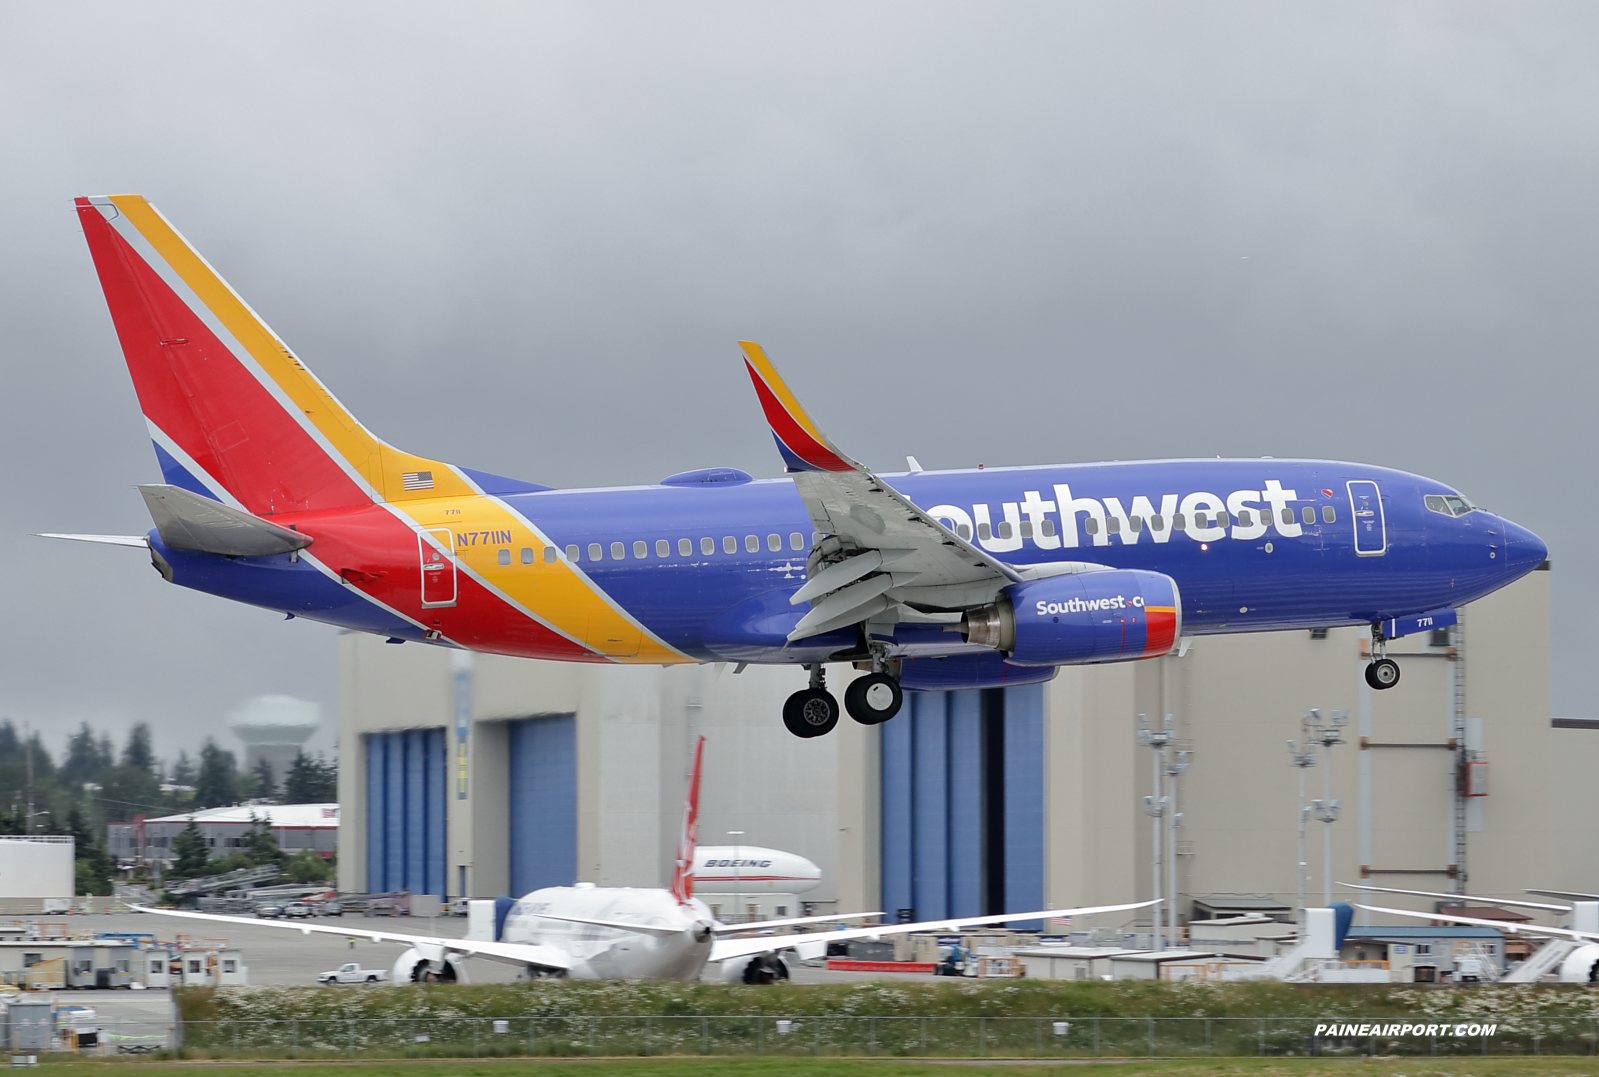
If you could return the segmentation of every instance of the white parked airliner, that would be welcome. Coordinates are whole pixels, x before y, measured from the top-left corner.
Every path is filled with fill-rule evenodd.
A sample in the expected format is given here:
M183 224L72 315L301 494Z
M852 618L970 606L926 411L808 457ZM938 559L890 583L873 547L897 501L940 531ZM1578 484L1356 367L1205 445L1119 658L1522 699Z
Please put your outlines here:
M392 982L467 982L463 959L477 957L519 966L531 977L569 977L575 979L699 979L707 962L720 963L724 980L765 983L788 976L782 954L791 951L803 958L822 957L828 943L918 931L953 931L966 926L1125 911L1152 905L1153 901L1070 909L1057 909L867 927L798 935L775 933L793 925L871 917L879 912L796 918L730 925L719 923L692 891L704 737L697 742L671 887L664 889L601 887L588 883L534 890L515 902L508 898L471 901L468 936L460 939L304 923L285 923L203 913L139 907L153 914L399 943L407 947L393 965Z

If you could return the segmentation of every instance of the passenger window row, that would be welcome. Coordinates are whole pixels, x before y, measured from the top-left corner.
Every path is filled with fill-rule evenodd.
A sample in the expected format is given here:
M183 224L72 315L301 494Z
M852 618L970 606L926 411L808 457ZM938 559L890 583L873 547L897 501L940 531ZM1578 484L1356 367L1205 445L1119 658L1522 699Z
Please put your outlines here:
M822 537L814 531L808 543L803 533L793 532L787 536L788 547L793 551L805 551ZM620 540L609 544L610 559L614 561L627 560L629 546ZM650 544L644 540L634 540L630 546L633 559L643 560L650 556ZM587 545L587 561L594 562L605 561L606 547L596 541ZM699 538L698 546L701 556L715 555L718 542L711 536ZM784 547L783 535L771 533L765 536L765 548L771 552L781 552ZM665 538L654 540L654 556L665 559L671 556L672 544ZM720 545L724 554L737 554L741 542L736 536L723 536ZM745 552L756 553L763 547L760 536L752 534L743 537L742 544ZM695 543L687 537L677 539L676 547L679 557L693 556ZM565 546L564 554L567 561L575 563L582 560L583 550L578 544ZM532 547L522 547L519 560L525 565L533 565L540 555ZM554 546L544 546L542 552L542 562L554 564L560 557L560 552ZM512 562L511 549L503 548L498 551L498 564L509 567Z

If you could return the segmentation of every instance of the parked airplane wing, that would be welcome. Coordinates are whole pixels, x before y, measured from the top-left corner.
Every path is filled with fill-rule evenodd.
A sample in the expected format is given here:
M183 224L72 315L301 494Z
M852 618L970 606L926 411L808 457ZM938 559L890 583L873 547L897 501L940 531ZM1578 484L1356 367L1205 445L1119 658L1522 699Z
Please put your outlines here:
M1565 928L1555 928L1446 914L1394 909L1354 903L1356 907L1369 911L1427 920L1442 920L1461 924L1490 927L1509 933L1520 933L1533 935L1566 938L1581 942L1599 941L1599 933L1586 932Z
M780 919L739 924L728 924L718 923L713 930L719 935L748 932L795 925L869 918L884 915L881 911L862 912Z
M938 521L937 507L925 512L878 477L836 449L805 412L757 343L740 341L748 371L766 417L816 530L837 539L832 549L824 549L824 565L815 566L817 583L796 599L820 599L788 636L791 641L864 621L900 601L955 609L990 602L999 589L1024 577L1013 568L997 560ZM868 557L870 563L850 564L856 556Z
M157 915L297 931L303 934L321 933L347 938L351 936L377 942L391 942L418 947L439 947L446 952L468 957L476 956L518 965L529 964L567 970L574 963L570 956L558 950L538 945L446 938L386 931L374 931L327 925L228 916L186 911L160 909L139 905L132 905L138 911Z
M1103 906L1010 913L971 917L958 917L905 924L897 923L840 931L811 933L800 935L778 935L718 940L713 945L709 961L715 962L807 945L823 945L827 943L923 931L954 931L964 927L1017 921L1090 915L1100 913L1124 911L1147 907L1158 902L1150 901Z
M1572 910L1569 905L1558 905L1520 900L1402 889L1381 887L1359 884L1338 883L1338 885L1366 891L1420 896L1465 903L1470 902L1489 905L1505 905L1568 913Z

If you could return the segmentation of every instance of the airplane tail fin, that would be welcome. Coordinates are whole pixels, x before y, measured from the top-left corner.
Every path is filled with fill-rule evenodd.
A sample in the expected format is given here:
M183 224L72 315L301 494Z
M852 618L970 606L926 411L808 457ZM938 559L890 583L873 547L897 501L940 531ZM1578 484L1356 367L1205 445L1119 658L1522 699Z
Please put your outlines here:
M692 897L693 887L693 866L697 842L699 803L703 752L705 737L700 735L696 742L692 770L685 802L683 824L676 855L673 877L670 891L680 904L687 904Z
M463 476L447 464L399 452L367 431L154 207L139 195L76 198L77 211L167 483L244 509L259 516L473 492Z

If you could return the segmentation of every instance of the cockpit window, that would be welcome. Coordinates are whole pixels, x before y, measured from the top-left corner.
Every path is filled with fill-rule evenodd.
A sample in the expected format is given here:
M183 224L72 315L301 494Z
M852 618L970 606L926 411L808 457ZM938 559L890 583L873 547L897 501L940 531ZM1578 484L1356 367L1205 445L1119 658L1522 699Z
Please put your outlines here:
M1424 499L1426 507L1432 511L1456 517L1462 516L1478 509L1469 500L1458 494L1448 495L1426 495Z

